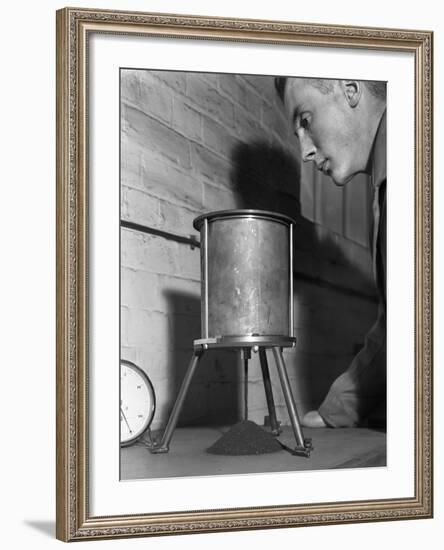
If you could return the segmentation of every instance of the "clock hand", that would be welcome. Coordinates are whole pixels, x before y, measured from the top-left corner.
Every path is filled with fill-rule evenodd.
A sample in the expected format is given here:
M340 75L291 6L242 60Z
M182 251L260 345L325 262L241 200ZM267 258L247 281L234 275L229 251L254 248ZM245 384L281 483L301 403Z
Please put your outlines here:
M125 421L128 427L130 433L133 433L130 427L126 417L121 407L120 410L121 414Z

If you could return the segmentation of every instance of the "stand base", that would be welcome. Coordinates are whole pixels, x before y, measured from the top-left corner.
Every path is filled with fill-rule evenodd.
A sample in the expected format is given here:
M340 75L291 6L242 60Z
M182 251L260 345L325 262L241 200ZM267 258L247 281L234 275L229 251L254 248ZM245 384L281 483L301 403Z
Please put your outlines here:
M287 446L280 442L279 442L284 449L288 451L293 455L295 456L299 456L309 458L310 454L313 449L312 441L311 438L304 438L304 445L302 446L296 446L293 448Z
M169 451L169 446L165 445L161 445L161 443L154 443L152 447L149 448L150 452L153 454L159 454L168 453Z

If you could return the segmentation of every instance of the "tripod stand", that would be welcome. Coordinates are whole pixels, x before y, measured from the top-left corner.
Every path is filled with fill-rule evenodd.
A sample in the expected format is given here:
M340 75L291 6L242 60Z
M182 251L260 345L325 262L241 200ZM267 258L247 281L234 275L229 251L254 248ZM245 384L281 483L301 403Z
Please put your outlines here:
M251 356L251 351L259 352L260 362L270 420L271 430L274 435L280 435L280 429L277 420L266 353L266 349L271 349L273 353L296 444L291 453L296 455L308 457L312 449L311 440L304 438L292 392L283 356L282 349L286 347L294 347L296 338L269 336L244 336L240 337L225 337L194 340L194 351L164 432L160 442L156 442L150 450L151 453L167 453L183 404L194 374L203 355L207 351L217 349L233 349L240 352L246 372L248 368L248 362Z

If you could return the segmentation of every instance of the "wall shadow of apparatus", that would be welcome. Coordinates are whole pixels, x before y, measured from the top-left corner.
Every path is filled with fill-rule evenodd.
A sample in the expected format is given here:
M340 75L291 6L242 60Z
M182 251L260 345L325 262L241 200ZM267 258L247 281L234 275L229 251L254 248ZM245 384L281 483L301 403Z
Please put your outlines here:
M207 350L200 361L189 388L178 422L177 426L195 426L230 425L236 422L239 417L241 404L239 400L240 391L238 387L240 383L237 354L230 351L215 351ZM193 352L193 341L201 337L200 299L194 295L167 288L164 293L167 300L170 331L169 377L171 381L169 391L169 412L171 411L184 378Z

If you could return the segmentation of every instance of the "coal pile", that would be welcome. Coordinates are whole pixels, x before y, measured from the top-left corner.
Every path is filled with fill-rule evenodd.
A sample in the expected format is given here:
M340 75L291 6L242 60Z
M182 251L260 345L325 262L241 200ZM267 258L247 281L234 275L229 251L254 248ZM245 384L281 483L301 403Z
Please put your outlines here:
M210 447L206 451L211 454L240 456L241 455L257 455L281 451L282 447L272 434L265 431L255 423L248 420L244 420L235 425L225 434Z

